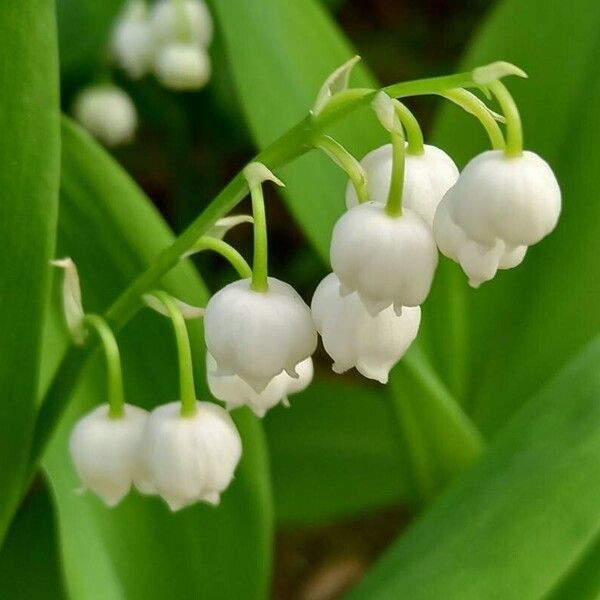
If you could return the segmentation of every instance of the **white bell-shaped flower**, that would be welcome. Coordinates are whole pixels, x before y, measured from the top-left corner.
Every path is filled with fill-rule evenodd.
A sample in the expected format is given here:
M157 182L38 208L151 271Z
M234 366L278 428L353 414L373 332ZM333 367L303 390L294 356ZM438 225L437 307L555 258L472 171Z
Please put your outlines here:
M74 116L79 123L94 136L109 146L113 146L127 142L133 138L137 124L137 115L135 107L129 95L121 89L112 85L97 85L84 89L77 97L74 104Z
M123 416L118 418L109 417L109 404L103 404L80 419L76 424L71 434L69 444L71 457L76 471L83 485L97 495L109 506L115 506L126 496L133 484L144 493L151 493L154 489L148 479L147 472L141 452L142 435L148 416L147 411L133 405L125 404Z
M312 358L306 358L295 367L299 377L295 379L283 371L269 382L262 392L258 393L243 380L236 375L228 376L215 376L217 364L214 358L207 351L206 356L207 378L210 391L214 397L224 402L228 410L247 405L257 416L262 418L269 409L280 403L288 406L288 396L303 390L309 385L313 377L313 367Z
M440 251L446 256L458 262L469 279L469 284L475 288L494 277L498 269L510 269L521 263L525 256L527 248L525 245L513 247L507 246L502 240L498 240L491 246L481 244L469 238L464 232L453 220L451 214L451 208L456 198L455 190L450 190L445 196L439 206L435 216L433 232Z
M423 154L418 155L406 153L405 158L405 169L403 195L403 206L417 212L431 226L438 205L444 195L456 182L459 176L459 171L451 157L442 150L434 146L425 145ZM361 164L367 174L368 179L367 183L369 200L385 204L389 193L392 171L392 144L387 144L370 152L361 160ZM351 208L359 203L354 186L350 182L346 189L346 207Z
M205 50L196 44L174 42L160 49L156 55L154 68L157 79L165 86L176 90L190 90L199 89L206 85L210 78L211 70L210 60Z
M154 38L158 45L163 45L178 41L189 41L204 48L210 44L213 34L213 23L211 15L205 3L201 0L182 0L178 3L168 0L159 0L153 7L151 17L151 25Z
M419 327L421 314L420 307L405 307L399 317L390 306L374 317L369 314L355 292L342 297L339 292L339 280L332 272L321 281L314 294L311 306L313 316L317 329L322 337L325 349L334 361L332 368L337 373L342 373L354 367L364 376L387 384L389 371L403 356L417 335Z
M119 65L133 78L140 78L150 70L153 59L153 39L148 17L148 11L145 0L130 0L118 17L112 32L111 43L111 49Z
M417 306L423 303L429 292L438 260L437 249L431 229L420 215L404 207L401 216L393 217L387 214L384 203L368 202L351 208L337 222L333 230L330 253L332 268L339 279L342 296L356 291L369 313L374 316L392 304L399 315L403 306Z
M221 494L231 482L242 453L241 439L232 419L224 409L210 402L197 402L197 410L193 416L181 416L181 403L174 402L159 407L152 411L147 421L143 437L142 447L150 477L157 491L174 512L195 502L202 501L215 505L219 503Z
M292 378L298 378L297 365L313 353L317 344L317 336L309 308L291 285L269 276L267 292L252 291L250 279L238 280L226 286L212 296L205 309L204 320L205 337L207 348L217 364L215 373L216 377L236 375L247 383L257 392L262 392L273 378L285 370Z
M470 239L491 248L500 239L510 248L535 244L552 231L557 223L561 208L561 192L555 176L549 165L535 153L527 151L516 157L507 156L501 151L495 150L479 154L466 165L453 191L454 199L449 206L452 218Z

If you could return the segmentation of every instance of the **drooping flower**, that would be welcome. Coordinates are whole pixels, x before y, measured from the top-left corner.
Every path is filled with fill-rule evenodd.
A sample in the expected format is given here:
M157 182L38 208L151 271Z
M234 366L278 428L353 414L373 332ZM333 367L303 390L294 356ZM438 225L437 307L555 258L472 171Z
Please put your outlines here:
M174 42L159 50L156 56L154 69L157 78L164 86L177 90L190 90L202 88L210 80L211 66L206 50L194 44L188 43Z
M124 414L120 417L109 416L109 404L103 404L80 419L76 424L71 434L69 444L70 452L75 469L83 485L97 495L109 506L115 506L126 496L133 483L142 493L151 493L154 489L150 482L141 453L141 445L142 433L148 417L147 411L129 404L124 404Z
M317 343L317 337L309 308L290 285L269 276L267 292L252 291L250 279L238 280L226 286L212 296L206 307L204 318L206 346L216 362L215 377L237 375L258 393L262 392L274 377L285 371L293 378L298 378L297 365L313 353Z
M341 294L345 295L355 291L371 315L376 315L391 304L399 315L403 306L417 306L423 303L429 292L438 260L437 249L430 227L415 211L404 208L401 216L393 217L387 214L385 206L378 202L368 202L351 208L337 222L333 230L330 253L332 267L340 282Z
M73 112L78 122L94 136L109 146L125 143L132 139L137 125L137 115L135 107L130 97L121 89L113 85L96 85L87 88L80 92L75 101Z
M182 416L180 402L173 402L159 407L152 411L147 421L143 436L142 447L150 478L156 490L174 512L193 503L201 501L216 505L220 502L220 495L229 486L242 453L241 438L231 418L224 409L210 402L197 402L197 410L193 416Z
M148 10L144 0L130 0L126 5L117 19L112 32L111 43L111 49L120 66L133 78L140 78L150 70L153 59L153 38L148 16Z
M481 283L493 279L498 269L510 269L521 263L526 254L527 246L507 247L503 241L498 240L491 246L481 244L467 237L463 230L454 223L451 216L451 207L455 198L455 193L451 190L446 195L438 207L434 223L434 233L439 250L446 256L459 263L469 280L469 284L473 287L478 287Z
M299 363L296 367L299 378L293 378L284 371L274 377L260 393L257 392L238 376L217 376L213 373L217 367L215 359L207 352L206 356L207 376L209 388L214 397L224 402L228 410L246 405L259 417L263 417L269 409L280 403L287 405L289 395L302 391L311 383L313 375L313 367L312 358L307 358Z
M439 148L429 145L425 145L423 154L413 154L407 153L405 157L403 199L403 206L416 212L431 226L433 222L435 211L444 194L455 184L459 176L459 172L452 158ZM392 172L392 144L387 144L370 152L361 160L361 164L367 173L369 200L385 204L388 197ZM346 207L351 208L359 203L354 186L349 183L346 189Z
M387 307L374 317L368 313L355 292L342 297L339 292L339 279L332 272L321 281L314 294L311 305L313 317L318 331L321 335L325 349L334 361L332 368L337 373L342 373L354 367L364 376L387 384L389 370L400 360L416 337L419 328L421 312L420 307L404 307L401 316L397 315L391 307Z
M168 0L159 0L153 7L150 21L154 40L157 45L167 45L177 41L187 41L201 47L206 47L210 44L213 34L213 21L207 6L202 0L182 0L178 3Z
M471 284L475 286L494 277L497 269L513 268L523 260L527 247L538 242L552 231L557 223L561 208L561 195L557 180L548 164L536 154L526 151L515 157L506 155L501 151L488 151L477 156L466 166L455 186L450 190L438 209L434 223L434 234L442 253L459 262L469 277Z

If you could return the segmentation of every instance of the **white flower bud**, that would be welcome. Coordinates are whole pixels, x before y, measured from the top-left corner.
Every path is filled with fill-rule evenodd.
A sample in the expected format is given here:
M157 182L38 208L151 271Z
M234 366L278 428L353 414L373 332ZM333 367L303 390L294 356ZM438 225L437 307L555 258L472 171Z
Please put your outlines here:
M433 222L435 211L444 194L455 184L459 176L459 172L452 158L443 151L435 146L425 145L423 155L417 155L406 153L405 158L405 170L403 194L403 206L417 212L431 226ZM390 186L392 170L392 144L387 144L370 152L361 160L361 164L367 173L369 200L385 204L387 200ZM349 183L346 189L346 207L350 208L358 204L358 199L354 187Z
M241 438L231 418L224 409L210 402L197 402L197 412L192 416L181 416L181 403L174 402L159 407L152 411L147 421L143 437L142 447L150 476L157 491L174 512L199 500L215 505L219 503L221 494L230 484L242 452Z
M334 361L332 368L337 373L342 373L354 367L364 376L386 384L390 369L400 360L416 337L419 328L421 312L420 307L405 307L400 317L389 306L374 317L370 316L355 293L342 297L339 292L339 281L335 274L331 273L323 279L315 291L311 305L313 316L317 329L321 335L325 349Z
M226 286L212 296L205 309L204 324L207 349L217 362L216 376L237 375L259 393L263 391L271 380L285 370L291 377L298 378L296 366L314 352L317 344L317 337L309 308L290 285L274 278L268 277L268 291L260 292L252 290L250 279L238 280Z
M199 46L187 43L171 43L158 51L154 64L156 78L165 86L177 90L190 90L202 88L209 81L211 72L210 60L206 52Z
M549 165L537 154L527 151L517 157L508 157L501 151L487 151L477 156L469 162L461 174L453 192L455 198L449 208L454 221L469 238L491 248L499 239L512 248L519 246L535 244L552 231L557 224L561 207L561 193L556 179Z
M463 230L455 224L451 216L451 207L456 198L454 190L450 190L440 204L436 213L433 227L434 235L440 251L446 256L459 263L469 279L469 284L473 287L479 287L480 283L493 279L498 269L510 269L521 263L525 256L527 246L508 247L503 241L498 240L491 246L483 245L467 237Z
M76 471L83 485L97 495L109 506L115 506L128 494L132 483L143 493L152 493L153 487L148 480L146 468L141 453L141 445L142 433L148 417L147 411L133 405L125 404L123 417L117 418L109 417L109 405L103 404L80 419L76 424L71 434L69 444L71 456Z
M417 213L403 207L402 216L392 217L387 214L383 203L369 202L351 208L337 222L333 230L330 254L332 268L340 280L342 296L355 290L370 314L374 316L392 304L399 315L403 306L417 306L423 303L429 292L438 261L437 248L430 227Z
M182 0L178 6L171 0L159 0L153 7L151 18L152 31L157 44L162 45L178 41L189 41L204 47L208 46L213 36L213 23L211 15L205 3L201 0Z
M228 410L247 405L257 416L262 418L268 410L279 403L288 404L287 396L301 391L309 385L313 376L313 363L310 357L300 362L296 367L299 376L296 380L283 371L272 379L262 392L258 393L243 380L237 376L215 376L217 364L214 358L207 351L206 355L207 377L209 388L214 397L224 402Z
M147 7L144 0L130 0L127 4L118 18L113 29L111 40L111 49L118 63L132 78L140 78L148 72L152 64L153 56L153 42L151 29L149 24Z
M135 107L130 97L121 89L112 85L97 85L85 89L77 96L74 106L74 115L78 122L94 136L109 146L113 146L130 141L133 137L137 124L137 115Z

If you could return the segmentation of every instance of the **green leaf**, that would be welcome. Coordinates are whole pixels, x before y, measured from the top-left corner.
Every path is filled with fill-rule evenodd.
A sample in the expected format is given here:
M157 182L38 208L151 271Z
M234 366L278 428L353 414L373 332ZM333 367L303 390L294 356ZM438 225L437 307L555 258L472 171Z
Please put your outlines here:
M103 0L99 2L95 0L57 0L57 14L61 68L66 71L80 70L100 63L107 51L111 26L124 0Z
M259 149L263 148L305 116L313 105L322 84L331 73L355 54L320 4L312 0L213 0L212 4L223 34L231 68L249 128ZM321 257L328 262L330 233L334 223L344 210L344 192L347 176L323 155L313 152L282 170L280 174L287 186L283 192L290 210ZM351 119L334 130L334 136L359 157L385 141L385 135L368 109L353 115ZM373 87L376 83L365 67L359 64L352 73L351 84L360 87Z
M45 484L39 480L23 502L9 530L0 554L0 589L3 597L13 599L42 600L63 600L65 595L61 578L57 536L55 528L55 517L50 494Z
M0 109L0 129L2 136L0 147L0 237L2 244L0 255L0 288L2 295L0 318L0 376L2 401L0 409L0 543L20 497L21 480L28 455L35 414L44 315L50 280L50 260L53 250L58 199L59 155L59 119L56 34L53 3L45 0L33 0L26 2L0 2L0 48L4 57L0 78L2 101Z
M117 598L137 599L199 597L264 598L269 587L272 525L270 493L264 437L258 420L246 412L236 412L236 421L243 439L244 455L233 483L218 508L197 505L173 515L158 498L144 498L132 493L117 509L108 509L90 494L76 495L78 484L68 456L68 436L75 418L105 399L100 354L91 373L80 386L44 460L57 505L64 567L69 595L77 600ZM120 168L83 132L66 120L63 127L63 151L59 245L61 254L70 254L79 267L85 308L90 311L102 311L127 284L172 240L172 235L149 202ZM148 407L177 399L177 371L175 347L168 321L148 310L136 317L118 337L123 355L126 401ZM206 300L206 291L193 268L186 261L165 277L164 288L185 301L201 304ZM193 322L189 327L195 358L196 375L200 383L204 378L204 347L201 323ZM58 315L49 332L54 348L49 349L48 360L54 364L60 357L62 323ZM54 365L48 364L48 376ZM235 576L225 576L234 569Z
M323 521L336 518L353 516L371 508L394 504L408 496L407 470L399 462L401 447L396 439L388 399L382 386L361 384L348 378L339 379L320 375L305 392L291 398L291 409L280 407L269 412L264 422L270 448L275 503L278 520L286 524Z
M595 542L600 529L600 404L598 400L600 393L600 337L525 406L499 435L482 460L401 537L350 598L393 598L463 600L490 598L506 600L532 600L545 597Z
M530 79L506 81L522 111L526 146L546 158L555 170L563 192L563 213L556 231L529 251L524 263L516 269L499 273L495 280L474 291L468 290L464 276L453 269L447 278L438 273L438 289L430 304L436 324L430 329L439 367L448 381L459 381L451 388L464 400L477 424L486 432L494 432L537 389L600 330L600 313L596 307L600 291L600 239L596 233L600 217L600 205L591 199L600 184L598 137L600 133L600 78L597 67L600 51L597 35L600 18L600 4L592 0L576 0L570 4L554 0L509 1L502 3L486 24L464 63L467 67L501 58L517 64L527 71ZM444 111L436 129L435 140L462 163L485 147L484 137L475 121L450 108ZM447 303L449 287L454 289L453 309ZM568 31L569 44L555 44Z

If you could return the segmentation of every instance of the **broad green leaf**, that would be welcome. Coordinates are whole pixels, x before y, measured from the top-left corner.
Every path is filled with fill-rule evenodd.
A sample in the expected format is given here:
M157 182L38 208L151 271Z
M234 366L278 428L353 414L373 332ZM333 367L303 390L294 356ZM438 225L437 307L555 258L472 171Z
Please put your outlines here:
M68 71L80 70L91 65L98 65L105 57L108 47L110 28L124 0L104 0L100 2L96 0L56 0L59 37L60 59L62 69Z
M84 411L105 400L100 356L96 358L93 371L81 384L43 462L51 482L57 508L67 588L75 600L126 598L130 600L196 597L264 598L269 584L271 544L271 508L269 483L262 430L257 420L246 412L235 414L243 439L244 457L236 473L236 478L218 508L197 505L174 515L157 498L142 498L133 493L117 509L108 509L90 494L77 495L78 484L67 453L68 437L74 420ZM101 311L173 238L149 202L125 174L87 135L66 120L63 127L63 152L59 230L59 253L71 255L78 265L81 278L84 305L88 311ZM148 407L177 399L175 347L168 322L148 309L133 320L119 337L123 354L126 398L130 402ZM177 297L199 305L206 301L206 291L190 264L184 262L165 279L164 286ZM190 324L198 381L204 378L203 337L200 323ZM54 347L49 349L48 361L53 362L60 356L62 323L58 311L49 333Z
M301 0L292 3L281 0L214 0L213 5L224 35L226 48L248 125L258 147L262 148L304 116L313 104L320 87L328 75L352 56L352 52L334 23L315 0ZM393 407L410 403L415 407L411 426L404 422L406 411L390 412L390 420L399 420L399 433L418 426L421 435L404 437L405 461L413 472L414 489L410 495L422 499L429 496L469 464L479 452L480 442L477 433L456 404L451 394L434 395L420 377L415 379L400 367L393 377ZM347 177L324 157L313 152L281 171L288 207L321 257L328 263L330 235L334 223L344 209L344 188ZM368 108L365 112L353 114L333 131L333 135L347 145L359 158L369 150L385 142L386 134ZM356 86L375 86L373 78L360 63L350 82ZM415 463L416 453L424 450L431 484L425 489L417 483L426 475L414 470L420 470L423 462ZM315 483L311 487L323 489L322 481L329 481L329 473L320 469L321 461L312 470ZM416 369L434 375L423 354L417 354L413 363ZM387 492L383 486L380 494L372 489L373 497L386 498ZM368 457L360 457L357 451L352 461L360 465ZM302 512L303 506L284 509L284 513ZM342 494L336 501L342 511L345 499ZM311 472L312 460L305 468L306 474ZM453 448L452 453L445 454L448 447ZM428 443L435 438L435 444Z
M495 280L474 291L468 290L465 278L454 269L448 278L438 277L439 287L432 318L438 322L432 332L440 367L449 381L458 379L457 393L464 398L477 423L488 433L497 430L517 407L600 330L600 313L597 309L600 286L599 237L600 205L592 199L600 183L598 139L600 132L600 80L597 65L600 50L597 41L600 22L600 4L592 0L576 0L566 3L555 0L509 0L499 6L478 36L464 63L471 66L497 59L504 59L518 64L530 75L528 80L506 80L521 109L524 124L526 146L546 158L555 170L563 192L563 213L556 231L529 251L524 263L516 269L500 273ZM486 146L484 138L474 121L450 108L444 111L436 129L435 140L462 163ZM454 288L453 307L448 305L445 287ZM569 44L557 44L556 39L569 38Z
M0 543L18 502L23 471L28 455L35 414L44 312L50 279L49 261L53 253L58 197L59 157L59 131L58 64L53 2L45 0L32 0L27 2L10 1L0 3L0 49L3 57L3 65L0 71L0 128L2 139L0 146L0 237L2 244L0 255L0 383L1 389L0 422Z
M394 427L389 402L382 385L363 385L359 381L329 377L319 374L316 380L305 392L291 398L291 409L280 407L269 412L264 422L270 450L276 512L278 520L286 524L323 521L330 519L353 516L371 508L394 504L408 496L407 473L399 462L401 449Z
M597 600L600 596L600 538L597 537L595 542L573 567L563 580L552 593L548 596L548 600Z
M320 87L330 73L355 54L321 5L313 0L213 0L212 5L224 37L230 65L250 131L259 149L263 148L305 116L313 105ZM334 223L344 210L344 193L346 177L329 159L315 151L282 170L280 174L286 185L284 192L288 207L321 257L328 262L330 233ZM359 157L385 140L384 133L368 110L335 129L334 135ZM364 66L358 65L353 72L350 84L360 87L373 87L376 83Z
M574 361L529 402L500 433L482 460L401 537L350 597L369 600L395 598L461 600L496 598L504 600L537 600L545 597L595 543L600 529L600 401L600 338L596 338Z
M61 600L66 597L61 577L57 535L55 528L55 517L50 494L45 484L41 481L36 481L36 485L29 493L22 504L11 525L0 554L0 588L3 598L34 600Z

